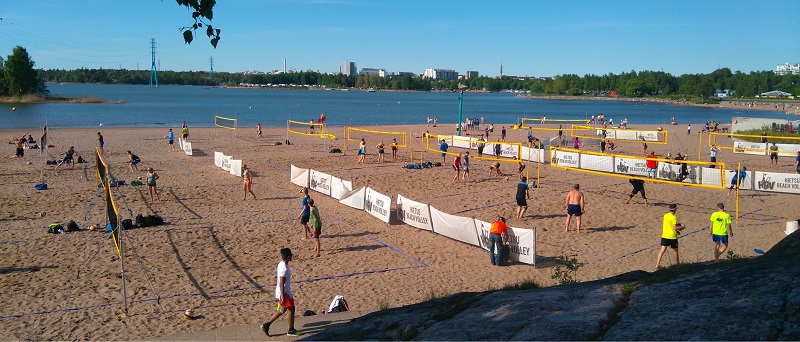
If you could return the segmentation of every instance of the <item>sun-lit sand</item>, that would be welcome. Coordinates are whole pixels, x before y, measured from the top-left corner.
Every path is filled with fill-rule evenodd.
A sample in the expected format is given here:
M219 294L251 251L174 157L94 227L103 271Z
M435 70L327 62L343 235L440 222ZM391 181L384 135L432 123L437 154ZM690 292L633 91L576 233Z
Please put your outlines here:
M275 269L281 248L290 247L295 253L291 265L298 311L326 309L334 295L344 295L352 308L395 307L461 291L485 291L531 279L546 287L557 284L551 277L557 256L570 256L585 264L577 273L578 281L588 281L635 270L654 270L661 230L661 218L670 203L678 203L678 220L688 226L680 239L681 262L708 262L714 258L707 220L719 201L733 214L736 201L724 191L648 182L645 186L652 207L645 207L637 195L629 205L624 204L631 187L627 180L541 166L541 187L532 190L529 212L523 219L514 219L516 177L488 177L488 162L472 160L472 181L454 183L450 166L411 171L400 167L408 162L408 151L402 150L398 162L376 163L376 142L367 142L367 164L356 165L355 143L348 143L348 155L331 154L318 138L291 136L292 145L271 146L286 139L286 128L265 128L265 141L257 141L254 126L233 131L208 128L189 128L195 156L168 151L165 128L104 128L106 158L115 176L128 182L146 174L147 167L156 169L161 202L150 203L146 187L122 186L113 191L123 218L158 212L168 224L126 231L124 237L126 290L130 304L127 315L119 314L122 305L120 266L110 234L84 229L104 223L104 203L94 184L95 129L52 129L49 156L54 159L71 145L90 162L54 172L52 166L45 166L46 192L33 189L40 179L39 150L27 150L24 159L0 158L0 201L0 339L81 340L141 339L265 321L274 308ZM323 219L322 256L311 257L312 241L301 239L299 188L288 181L290 164L322 171L394 197L399 194L452 214L490 221L502 214L511 226L537 229L536 267L522 264L492 268L487 251L402 224L388 224L312 191ZM742 191L739 223L735 225L729 250L743 256L754 256L754 249L767 250L784 236L785 221L797 219L795 195ZM213 166L213 151L222 151L244 161L253 173L256 199L242 200L241 179ZM579 183L587 198L582 234L564 233L565 196L573 183ZM698 137L681 126L665 127L674 131L668 146L652 144L649 149L661 154L689 151L690 159L697 159ZM751 170L771 170L767 156L745 156L723 151L719 159L731 166L739 160ZM452 134L452 125L371 127L384 130ZM74 219L84 231L47 236L48 223L64 223ZM617 153L641 155L641 144L619 142ZM128 149L142 158L139 172L131 172L126 164ZM510 141L524 141L525 131L509 129L514 123L506 123ZM781 157L779 170L790 173L794 159ZM187 322L181 313L190 308L202 318ZM5 141L26 130L5 130L0 133ZM426 160L441 161L437 152L427 152ZM508 175L516 166L508 162L501 168ZM13 157L13 145L7 145L2 154ZM701 147L703 161L708 159L708 147ZM668 252L662 265L675 263ZM655 129L631 123L631 129ZM503 125L495 124L494 141ZM341 137L341 127L330 131ZM332 143L341 148L342 139Z

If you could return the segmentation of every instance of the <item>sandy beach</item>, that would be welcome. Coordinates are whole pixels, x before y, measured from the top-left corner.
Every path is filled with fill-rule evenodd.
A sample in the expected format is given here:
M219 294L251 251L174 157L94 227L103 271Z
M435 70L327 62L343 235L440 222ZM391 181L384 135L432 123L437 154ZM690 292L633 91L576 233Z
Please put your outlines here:
M154 212L166 219L166 225L128 230L124 235L126 289L130 305L126 316L122 314L120 264L109 233L86 230L87 226L104 224L103 194L94 187L94 152L97 129L52 129L48 159L55 159L70 146L90 162L56 170L45 165L46 192L33 189L40 179L40 150L26 150L25 158L13 158L13 145L6 145L0 163L1 194L0 232L0 340L133 340L265 321L274 309L275 268L280 259L279 250L287 246L295 252L291 266L298 312L326 309L334 295L344 295L352 309L396 307L464 291L485 291L532 279L543 286L557 285L551 277L557 256L570 256L585 264L578 272L577 281L599 279L634 270L654 271L661 231L661 219L670 203L678 203L678 220L688 226L680 239L681 262L711 262L713 255L707 220L719 201L733 214L736 200L725 191L647 182L645 186L651 207L644 207L638 194L629 205L624 204L631 187L625 179L562 170L541 165L541 187L531 190L530 208L523 219L514 219L516 183L515 164L502 164L508 177L488 177L488 161L472 160L471 181L454 182L450 166L408 171L408 152L401 151L397 162L376 163L377 141L367 143L367 164L356 165L355 142L348 142L348 155L332 154L319 138L291 136L292 145L271 145L286 140L286 128L265 127L265 141L257 140L254 126L231 130L189 127L195 155L167 151L166 128L103 128L106 159L117 178L128 182L145 175L148 166L156 170L161 201L151 203L145 187L121 186L113 191L123 219ZM314 169L352 181L355 188L367 185L396 199L398 193L448 213L491 221L502 214L511 226L537 229L536 267L522 264L492 268L487 251L399 223L388 224L312 191L324 223L320 258L311 255L312 241L301 239L299 188L289 182L290 165ZM796 220L796 195L743 191L730 250L741 256L754 256L754 249L767 250L784 236L785 221ZM708 147L699 147L697 134L687 135L685 125L664 127L671 131L670 144L649 146L659 155L687 151L693 161L701 149L703 160L708 160ZM214 150L242 159L253 173L256 199L243 200L242 180L214 166ZM566 192L577 182L587 198L582 234L564 232ZM738 161L752 170L792 173L795 158L781 157L778 167L771 167L767 156L739 155L724 150L718 159L732 168ZM430 128L423 126L368 127L377 130L453 134L450 125ZM65 224L72 219L84 230L65 234L45 234L50 223ZM526 131L509 129L515 123L495 124L494 141L503 125L509 130L508 140L522 142ZM616 153L641 155L640 143L619 143ZM126 164L128 149L143 159L136 173ZM5 141L22 134L25 130L2 130L0 136ZM193 309L200 318L189 322L181 317L185 309ZM442 161L437 152L426 152L426 161ZM629 124L630 129L656 129L656 125ZM675 263L668 252L662 265ZM330 132L341 137L342 128L332 128ZM722 145L733 146L729 140L718 140ZM331 143L342 148L342 139ZM694 131L705 123L693 123Z

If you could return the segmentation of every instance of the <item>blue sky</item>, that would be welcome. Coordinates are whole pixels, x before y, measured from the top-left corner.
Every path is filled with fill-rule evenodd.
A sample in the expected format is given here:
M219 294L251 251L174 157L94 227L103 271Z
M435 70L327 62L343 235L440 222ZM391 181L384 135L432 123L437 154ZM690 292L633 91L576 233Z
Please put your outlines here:
M454 69L462 74L469 69L487 76L498 76L502 62L504 75L527 76L553 76L559 74L601 74L660 69L675 75L690 73L709 73L721 66L743 71L774 70L777 64L800 63L800 4L796 1L466 1L298 0L218 0L212 25L222 30L219 46L214 50L205 36L186 46L178 29L192 23L189 11L170 0L1 0L0 9L0 55L6 57L17 44L26 48L39 69L107 68L151 69L150 39L155 37L160 70L209 70L209 57L213 57L215 71L261 71L282 70L285 57L288 69L337 72L342 61L355 61L359 69L367 67L421 74L426 68Z

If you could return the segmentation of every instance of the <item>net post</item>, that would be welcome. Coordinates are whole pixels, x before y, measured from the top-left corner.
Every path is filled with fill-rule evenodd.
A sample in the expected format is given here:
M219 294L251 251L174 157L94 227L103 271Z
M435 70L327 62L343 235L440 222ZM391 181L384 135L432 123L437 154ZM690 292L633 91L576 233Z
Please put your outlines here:
M700 132L699 135L698 153L698 157L697 159L698 161L701 160L701 156L702 142L702 132Z
M741 184L743 180L739 176L741 172L741 163L737 163L737 171L736 175L737 179L736 184L735 203L736 202L735 206L736 224L739 225L739 192L740 184Z

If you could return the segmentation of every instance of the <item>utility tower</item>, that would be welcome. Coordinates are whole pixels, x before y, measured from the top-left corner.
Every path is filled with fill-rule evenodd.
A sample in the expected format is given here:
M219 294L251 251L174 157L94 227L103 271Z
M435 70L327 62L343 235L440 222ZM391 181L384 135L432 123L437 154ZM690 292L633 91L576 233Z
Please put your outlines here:
M151 37L151 50L152 62L151 64L150 83L151 88L153 86L153 82L155 79L155 86L158 87L157 67L156 66L156 54L155 39Z
M210 57L210 77L212 80L214 76L213 61L213 57L214 56Z

